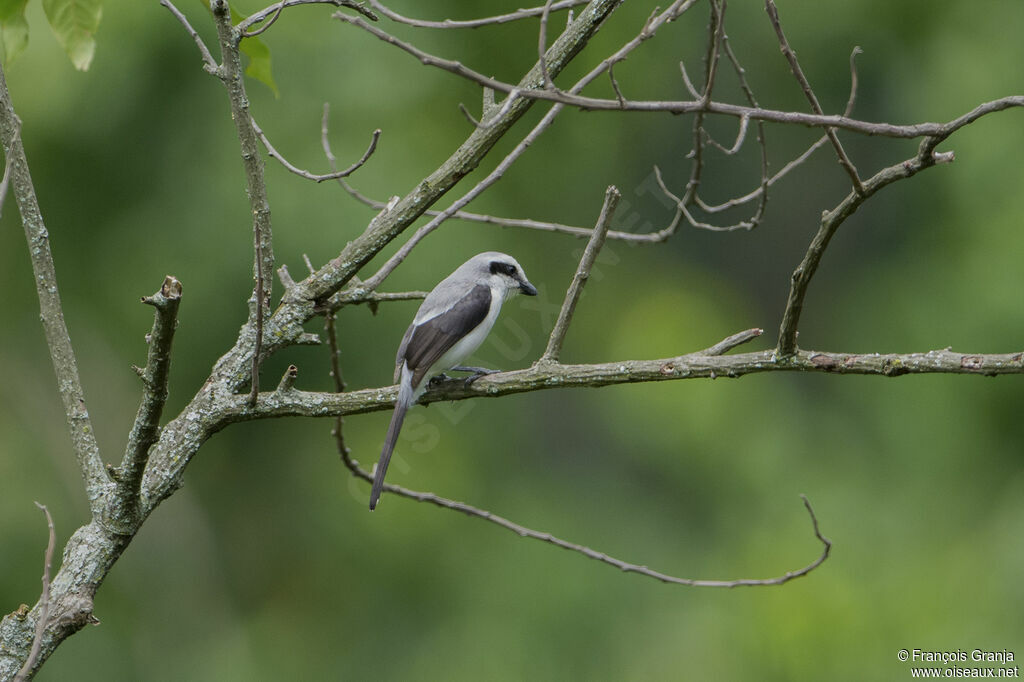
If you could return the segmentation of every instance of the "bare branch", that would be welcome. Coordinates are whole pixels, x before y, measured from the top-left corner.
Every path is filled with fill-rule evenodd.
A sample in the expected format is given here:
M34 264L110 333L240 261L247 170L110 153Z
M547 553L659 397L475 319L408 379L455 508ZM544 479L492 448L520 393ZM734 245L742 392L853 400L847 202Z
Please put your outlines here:
M610 186L606 191L602 208L597 223L581 258L575 274L567 290L565 299L554 327L550 335L546 349L538 362L543 363L558 363L563 342L580 296L589 277L591 269L604 243L607 232L621 195L617 188Z
M115 479L119 482L118 490L126 517L121 520L128 529L138 522L137 500L140 488L142 474L148 459L149 450L158 438L160 418L168 396L168 381L172 344L177 322L177 315L182 293L182 285L174 276L167 276L158 291L154 295L141 298L142 303L155 307L153 329L146 337L149 348L146 366L140 375L143 383L143 397L131 430L121 465L116 471Z
M525 89L483 75L457 62L436 57L369 25L357 18L336 13L335 17L364 29L380 39L405 51L417 58L421 63L446 70L493 90L528 100L546 100L586 110L619 110L657 112L680 114L704 112L741 118L745 116L754 120L826 128L838 128L869 135L909 139L923 137L942 139L984 115L1014 107L1024 107L1024 95L1008 96L982 104L966 114L945 124L929 123L902 125L861 121L842 115L829 115L799 112L788 112L720 102L631 100L623 102L618 99L594 98L562 90L549 90L541 88ZM658 26L677 17L696 2L696 0L677 1L629 44L622 49L629 51L641 42L650 38ZM602 62L602 74L609 63L621 61L621 57L613 56Z
M170 0L160 0L160 4L169 10L172 14L184 27L196 44L204 64L204 68L210 73L216 73L219 67L209 50L202 39L191 25L185 16L173 4Z
M468 385L458 379L440 383L428 390L420 399L421 404L485 397L495 398L513 394L561 388L600 387L624 384L679 380L733 378L767 372L812 372L893 377L915 374L965 374L995 376L1024 374L1024 352L1001 354L979 354L955 352L949 349L907 354L851 353L797 350L793 355L784 357L774 349L717 356L701 351L675 357L652 360L630 360L593 364L535 364L528 368L483 376ZM390 386L335 393L292 391L286 397L264 392L256 408L251 407L243 396L228 396L213 425L218 429L231 422L291 416L320 417L361 414L391 409L399 387ZM708 350L715 350L753 332L747 331L726 339Z
M53 557L55 549L55 529L52 517L47 507L35 501L36 506L44 513L48 528L48 542L44 557L44 568L42 578L42 593L39 601L34 634L31 650L22 667L15 676L15 682L26 680L32 675L40 654L43 638L49 618L51 603L50 595L51 583L50 577Z
M269 156L277 161L290 172L306 179L319 183L326 181L347 177L364 165L376 149L382 130L376 129L372 134L371 142L361 158L346 169L339 171L335 170L327 174L314 174L298 168L289 162L274 148L265 134L253 118L251 121L253 129L267 151Z
M555 87L546 66L547 36L547 26L553 0L547 0L542 11L539 24L538 39L538 62L542 78L542 86L548 89L552 89Z
M272 12L262 25L255 29L249 30L241 25L247 23L244 21L236 27L243 38L250 38L259 36L270 28L277 20L280 16L285 6L285 0L281 0L274 8Z
M798 61L785 36L779 20L778 12L773 0L765 0L766 9L771 23L777 35L781 49L788 62L793 73L799 83L815 114L822 115L823 111L809 83L800 66ZM849 175L855 191L859 194L863 192L861 181L855 168L842 146L834 129L827 128L826 133L835 150L841 164Z
M694 227L703 227L704 223L697 223L688 212L687 207L693 204L700 187L704 164L704 151L705 133L703 127L706 107L710 103L717 69L720 42L724 33L724 3L720 11L716 0L708 2L710 14L706 51L704 59L705 69L703 90L699 99L703 106L695 114L692 125L692 147L688 157L692 159L690 176L681 199L677 199L677 207ZM660 173L658 173L659 183L661 183ZM666 190L666 195L671 196Z
M609 63L608 68L608 73L611 85L618 100L624 107L626 103L626 100L622 92L619 84L614 74L614 63Z
M257 36L264 32L277 21L284 9L301 5L317 4L330 5L336 7L347 7L353 9L373 21L377 21L379 17L361 3L350 0L281 0L248 17L239 23L236 27L242 37L252 37ZM250 30L251 26L265 22L256 29Z
M328 346L330 354L330 374L337 393L342 393L347 389L342 373L340 361L340 350L337 338L334 312L328 312L325 316L325 328L328 338ZM343 415L337 415L332 433L338 454L345 465L351 470L359 470L358 463L350 457L350 451L345 442L343 429L344 425ZM366 477L368 481L372 482L372 477Z
M0 216L2 216L3 208L9 190L11 163L13 157L9 154L5 154L5 165L2 180L0 180ZM20 136L20 126L16 134Z
M722 226L699 221L690 213L685 198L680 198L669 190L661 174L660 168L656 166L654 168L656 181L663 193L677 205L677 218L670 227L674 230L674 226L678 223L678 215L684 216L691 225L696 228L722 232L740 229L752 229L757 224L749 219L730 225Z
M362 282L361 287L371 291L377 288L408 256L419 243L448 219L498 181L513 164L553 122L555 118L564 108L560 105L554 105L545 115L537 125L507 154L493 171L447 208L438 212L429 222L418 229L391 258L386 261L377 272Z
M421 300L426 297L427 292L421 291L393 292L380 293L366 289L364 283L361 282L336 293L328 299L322 308L328 312L334 312L348 305L368 304L374 306L383 302L417 300Z
M449 218L494 225L505 228L519 228L564 234L576 237L587 238L592 234L594 228L530 219L507 218L459 210L452 214ZM655 243L664 241L673 234L682 214L677 212L670 225L664 229L649 233L636 233L614 230L608 230L607 239L636 243ZM386 207L385 203L366 196L346 183L340 182L344 189L358 201L378 211ZM431 209L424 212L424 215L433 216L441 215L442 211Z
M680 60L679 65L682 79L686 88L695 101L701 99L701 94L697 91L690 78L686 70L684 62Z
M472 115L464 104L460 102L458 105L459 110L470 123L475 127L479 127L482 125L481 122L474 117Z
M844 116L849 116L852 112L856 99L858 88L858 73L856 67L856 56L864 52L859 46L855 46L851 52L849 59L851 82L850 90L846 107L844 111Z
M399 14L386 6L378 0L369 0L370 5L384 16L396 22L422 28L448 29L463 28L475 28L506 23L538 16L544 13L546 8L549 12L563 10L587 4L588 0L564 0L560 2L548 3L544 6L518 10L507 14L468 20L455 20L431 21L412 19Z
M734 143L728 148L718 142L704 131L706 142L718 149L723 153L727 155L735 155L741 149L746 137L749 121L749 117L740 117L740 123Z
M275 393L280 393L294 390L294 383L298 375L298 369L296 365L290 364L286 369L282 376L276 389L275 388Z
M397 199L374 218L363 234L350 242L341 253L300 285L307 299L317 301L325 299L348 283L358 271L468 173L478 166L479 162L529 109L533 102L520 98L508 98L501 110L490 119L489 125L476 128L467 139L451 156L404 197ZM548 51L547 62L550 73L555 76L573 59L622 0L592 0L573 23L560 36ZM535 65L521 80L525 88L535 86L539 78L539 68ZM278 319L289 325L294 325L293 311L289 310ZM287 336L280 336L281 343L286 343Z
M0 67L0 135L10 172L10 182L25 232L40 306L40 316L59 389L75 454L86 485L87 496L94 516L100 512L103 494L112 486L103 464L84 396L75 355L65 321L49 239L49 234L43 220L20 134L21 126L12 104L4 73Z
M547 532L534 530L486 510L461 502L442 497L433 493L416 491L395 484L384 483L383 490L401 497L462 513L468 516L492 523L512 532L521 537L541 541L614 567L624 572L634 573L665 583L694 587L729 588L744 586L763 586L780 585L793 579L807 575L823 563L829 556L832 542L820 534L817 519L805 495L800 495L811 518L815 536L823 545L822 554L810 564L798 570L788 572L781 576L766 579L708 580L681 578L650 569L646 566L630 563L595 550L587 546L566 541ZM355 476L370 483L374 478L346 453L342 457L344 463Z
M763 333L763 329L759 328L752 328L735 334L728 337L701 352L704 356L719 356L724 354L736 347L752 340L758 337Z
M812 240L802 261L792 275L791 286L779 333L777 350L780 356L790 356L796 351L798 324L808 286L832 237L843 222L857 210L864 201L881 189L896 181L911 177L920 171L951 158L932 155L923 158L919 156L883 169L863 183L859 192L855 189L838 205L830 211L823 212L819 229Z
M711 213L720 212L743 204L763 196L766 190L783 178L791 171L804 163L812 154L829 140L828 135L823 135L801 154L787 163L776 173L766 180L762 179L762 183L759 187L745 195L731 199L718 205L708 205L702 201L700 197L696 197L697 203L704 212ZM855 47L850 56L851 76L851 88L844 116L850 116L856 100L858 81L854 58L863 51L859 47ZM765 150L762 144L762 167L766 172L767 166ZM728 56L734 59L730 45L727 38L725 42ZM751 95L749 99L752 106L757 106ZM734 60L738 73L743 71ZM763 122L758 122L759 130L763 130Z
M229 10L225 0L212 0L210 5L216 23L223 61L222 80L228 91L233 119L239 139L241 156L246 172L247 190L252 214L255 284L249 324L254 330L252 339L250 400L255 402L259 393L259 369L263 353L264 319L267 313L273 284L274 260L270 208L266 190L263 159L258 152L258 140L249 110L249 101L245 91L239 53L240 31L231 27Z
M414 234L374 275L364 281L364 286L372 291L402 263L416 245L445 221L500 179L512 164L551 124L564 107L557 104L552 106L542 119L498 165L490 174ZM678 0L661 14L648 19L639 35L627 43L613 55L599 64L576 83L567 93L571 95L580 91L600 76L614 63L625 59L629 53L654 34L658 27L675 18L696 0ZM351 22L365 28L378 37L415 54L426 55L414 47L401 42L385 33L354 18ZM460 63L449 63L457 65L457 69L464 69ZM439 60L435 57L426 56L429 60ZM514 99L510 96L506 105ZM502 116L500 111L494 118ZM672 230L677 222L673 221Z
M764 122L757 121L757 142L760 150L761 164L761 182L755 194L759 200L753 215L747 221L743 221L731 227L737 228L748 225L752 228L760 224L767 206L768 194L768 189L771 183L769 176L766 137ZM723 32L722 43L726 54L736 74L745 97L751 107L757 107L758 103L752 89L746 79L745 70L740 63L733 50L731 44ZM694 203L707 213L714 213L699 195L695 193L694 198ZM741 125L741 133L734 148L736 151L742 143L743 126ZM742 117L740 121L749 121L749 117Z

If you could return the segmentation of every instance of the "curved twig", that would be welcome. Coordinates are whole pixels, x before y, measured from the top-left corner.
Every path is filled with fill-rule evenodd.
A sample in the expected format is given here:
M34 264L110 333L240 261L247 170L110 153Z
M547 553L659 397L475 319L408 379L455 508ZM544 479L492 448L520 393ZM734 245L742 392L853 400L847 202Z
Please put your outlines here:
M285 169L294 174L317 183L348 177L365 164L376 150L382 132L379 128L373 131L370 144L361 157L348 167L340 171L335 169L331 173L323 174L315 174L297 167L292 164L273 146L264 132L253 118L251 118L253 129L266 150L269 156L279 162ZM325 117L327 114L327 106L325 102Z
M453 20L447 19L440 21L419 20L406 17L387 7L378 0L369 0L370 5L382 15L396 22L420 28L447 29L468 28L477 28L511 22L539 16L545 11L545 7L536 7L518 10L507 14L468 20ZM546 3L549 12L572 8L587 4L588 0L564 0L560 2Z

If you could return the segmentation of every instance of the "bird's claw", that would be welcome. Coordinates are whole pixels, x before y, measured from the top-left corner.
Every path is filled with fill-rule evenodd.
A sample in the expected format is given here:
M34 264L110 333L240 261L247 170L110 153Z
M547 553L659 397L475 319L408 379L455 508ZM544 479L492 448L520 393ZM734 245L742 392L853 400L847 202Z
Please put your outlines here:
M464 388L469 388L475 381L484 376L501 372L498 370L475 367L457 367L452 369L454 369L473 372L473 374L463 380Z
M439 373L431 377L428 382L428 386L435 387L448 381L452 378L443 373Z

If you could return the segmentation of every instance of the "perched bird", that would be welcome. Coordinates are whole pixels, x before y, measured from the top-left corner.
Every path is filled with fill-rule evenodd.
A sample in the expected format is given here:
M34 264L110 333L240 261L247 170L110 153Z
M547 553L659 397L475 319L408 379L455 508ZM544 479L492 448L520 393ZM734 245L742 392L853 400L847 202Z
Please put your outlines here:
M369 504L370 511L374 509L381 494L385 475L407 410L420 398L431 378L447 370L474 371L470 381L490 371L478 368L462 367L461 363L477 349L492 329L504 301L519 292L532 296L538 291L527 279L520 264L509 255L497 252L485 252L472 257L441 282L427 295L402 340L396 358L395 381L400 385L394 411L375 473Z

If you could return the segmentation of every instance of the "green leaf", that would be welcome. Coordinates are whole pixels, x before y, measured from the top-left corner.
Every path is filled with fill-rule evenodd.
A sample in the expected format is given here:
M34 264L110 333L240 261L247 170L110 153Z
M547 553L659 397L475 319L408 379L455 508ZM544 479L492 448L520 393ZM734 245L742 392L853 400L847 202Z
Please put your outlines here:
M95 43L94 36L98 28L102 13L101 0L43 0L43 7L48 20L58 40L70 58L75 68L83 71L88 69L95 51Z
M248 56L249 62L245 74L265 84L274 93L275 97L280 95L272 74L270 50L265 44L257 38L252 38L245 38L241 41L240 48L241 52Z
M0 0L0 45L2 45L4 64L10 64L27 48L29 28L24 13L28 0Z
M255 79L264 84L274 93L275 97L279 97L279 91L273 78L270 51L268 47L258 37L242 38L239 48L241 52L248 57L249 63L245 70L246 75ZM235 10L234 2L230 8L232 25L236 25L246 18ZM209 0L201 0L202 4L209 10L211 10Z

